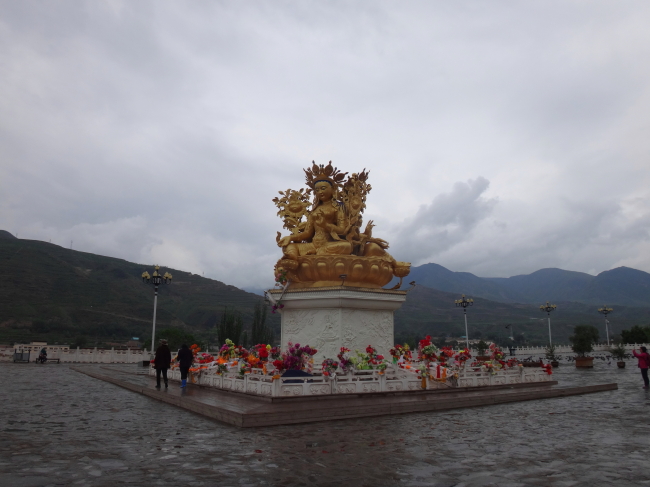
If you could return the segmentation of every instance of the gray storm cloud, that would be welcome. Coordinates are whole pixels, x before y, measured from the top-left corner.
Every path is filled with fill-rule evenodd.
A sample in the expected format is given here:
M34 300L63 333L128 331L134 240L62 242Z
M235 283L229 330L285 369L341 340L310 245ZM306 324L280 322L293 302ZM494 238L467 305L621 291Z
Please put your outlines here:
M489 186L489 181L481 176L476 179L465 182L456 182L450 192L437 195L430 204L421 206L412 218L397 227L395 233L397 238L393 247L393 252L404 255L416 265L428 262L436 256L448 250L469 237L478 224L490 215L497 202L496 198L486 198L482 196Z
M650 271L650 172L646 169L650 151L650 64L650 6L645 2L553 1L533 2L277 2L105 1L48 2L0 0L0 227L25 238L48 240L61 245L149 264L157 263L200 273L235 285L258 288L273 284L272 265L279 255L274 233L283 229L271 200L279 190L304 186L302 171L313 159L351 172L369 168L372 187L365 219L375 219L377 236L388 238L395 258L421 263L431 260L453 269L501 277L553 266L595 273L621 264Z

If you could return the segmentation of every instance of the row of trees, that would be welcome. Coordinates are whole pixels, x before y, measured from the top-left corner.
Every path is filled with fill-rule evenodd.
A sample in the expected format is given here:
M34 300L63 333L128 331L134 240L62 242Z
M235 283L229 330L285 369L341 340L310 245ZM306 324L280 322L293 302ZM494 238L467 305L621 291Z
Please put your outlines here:
M241 312L233 307L225 307L218 322L203 336L197 336L186 330L179 328L163 328L156 332L157 338L166 339L171 350L174 351L180 348L183 343L189 345L196 343L207 345L212 349L214 345L222 346L227 338L247 348L260 343L273 344L274 334L272 328L267 322L268 307L260 300L253 309L253 320L250 327L250 331L245 329L243 316ZM144 347L150 348L150 339L144 342Z
M237 344L241 344L246 348L258 344L272 344L274 336L272 328L266 323L266 319L268 312L266 305L259 301L255 306L253 314L253 320L250 333L243 329L243 320L241 312L232 308L226 307L223 312L220 321L216 326L216 339L219 345L223 345L226 339L230 339Z
M641 327L637 325L638 326L634 326L629 330L623 330L621 333L622 343L633 344L650 343L650 326Z

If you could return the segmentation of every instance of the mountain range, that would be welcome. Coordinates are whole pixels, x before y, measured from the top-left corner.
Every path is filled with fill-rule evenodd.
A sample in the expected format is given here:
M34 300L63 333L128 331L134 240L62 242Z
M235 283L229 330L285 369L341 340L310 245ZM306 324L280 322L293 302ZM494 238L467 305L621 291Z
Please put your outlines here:
M528 275L505 278L481 278L469 273L451 271L435 263L413 268L407 280L416 280L417 286L409 292L405 303L395 314L396 342L413 341L426 335L456 337L465 336L463 312L453 304L463 293L474 299L474 305L467 310L470 337L503 340L511 334L521 343L544 344L548 339L547 315L540 312L539 305L549 301L559 306L552 316L554 341L566 343L575 324L591 324L599 328L601 339L605 337L604 319L596 310L604 304L614 307L610 330L613 335L634 324L650 324L649 273L623 267L602 273L597 276L558 269L543 269ZM66 343L105 344L137 337L147 338L151 333L153 287L142 282L141 275L144 270L153 270L151 266L64 248L47 242L19 239L7 232L0 230L0 343L36 340ZM225 306L236 308L243 314L245 329L250 327L254 305L263 300L261 296L215 280L179 270L163 268L173 274L172 284L159 289L157 328L179 328L205 338L218 321ZM280 323L279 314L268 314L268 320L279 339Z
M547 301L554 302L572 302L604 306L650 306L650 274L642 271L626 267L620 267L602 272L596 276L584 273L553 268L542 269L527 275L519 275L507 278L482 278L466 272L453 272L438 264L431 263L412 268L407 280L414 280L420 285L447 292L482 298L504 303L525 303L541 305Z

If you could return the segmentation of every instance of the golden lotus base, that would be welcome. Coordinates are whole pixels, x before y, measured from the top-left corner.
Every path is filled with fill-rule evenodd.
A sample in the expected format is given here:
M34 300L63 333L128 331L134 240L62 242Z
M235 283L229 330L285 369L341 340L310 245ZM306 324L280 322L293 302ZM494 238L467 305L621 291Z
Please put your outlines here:
M297 261L285 259L281 259L277 264L276 268L286 270L289 281L291 281L290 288L295 289L317 287L330 287L340 285L351 287L358 287L379 289L391 282L394 276L402 278L408 275L410 271L410 263L393 261L384 257L368 257L349 255L308 255L299 257Z

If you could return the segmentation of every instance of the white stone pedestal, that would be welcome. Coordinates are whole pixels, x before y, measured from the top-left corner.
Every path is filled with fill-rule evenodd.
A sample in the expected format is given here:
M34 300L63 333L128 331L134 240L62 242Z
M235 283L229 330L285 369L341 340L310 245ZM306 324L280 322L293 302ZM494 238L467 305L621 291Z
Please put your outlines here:
M312 346L319 351L314 358L315 363L319 363L325 358L335 358L343 346L349 348L353 353L356 348L362 351L370 344L380 353L387 357L390 349L394 344L394 326L393 313L406 300L406 291L341 287L299 289L287 291L282 298L281 324L282 328L281 344L284 349L289 342ZM271 294L276 300L280 298L281 290L272 290Z

